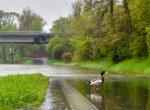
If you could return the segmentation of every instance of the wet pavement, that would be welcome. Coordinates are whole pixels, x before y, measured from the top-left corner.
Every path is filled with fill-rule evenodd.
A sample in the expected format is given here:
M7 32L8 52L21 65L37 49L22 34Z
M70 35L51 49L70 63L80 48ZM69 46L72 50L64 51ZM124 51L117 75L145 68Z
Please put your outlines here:
M41 106L39 109L40 110L71 110L71 109L65 96L62 90L60 82L57 78L51 78L49 81L49 86L46 97L45 96L45 101Z
M60 66L42 65L22 65L16 64L12 65L8 64L4 65L5 64L1 64L0 67L0 76L3 76L12 74L26 74L41 73L46 76L50 77L49 81L49 85L46 96L45 95L45 100L41 106L40 106L38 110L73 110L67 100L64 92L62 89L62 87L60 79L64 79L64 80L72 78L85 77L90 77L94 75L92 74L88 74L87 76L87 69L81 69L81 71L80 72L78 68L66 67ZM88 72L95 72L89 69ZM77 100L77 102L81 103L82 102Z

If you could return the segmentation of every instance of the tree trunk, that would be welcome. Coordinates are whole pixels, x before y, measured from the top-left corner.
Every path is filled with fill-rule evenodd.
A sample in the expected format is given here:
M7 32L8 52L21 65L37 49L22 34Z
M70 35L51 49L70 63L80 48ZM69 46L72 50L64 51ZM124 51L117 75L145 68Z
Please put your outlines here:
M123 3L126 15L127 27L128 31L128 35L131 35L132 31L131 27L131 23L130 10L129 11L127 0L123 0Z
M6 57L5 45L3 43L2 47L2 51L3 55L2 59L3 57L2 62L5 63L7 62Z
M114 12L113 14L114 8L114 1L112 0L110 0L110 18L111 22L110 20L111 25L112 33L115 33L115 29L114 22L113 23L114 19Z

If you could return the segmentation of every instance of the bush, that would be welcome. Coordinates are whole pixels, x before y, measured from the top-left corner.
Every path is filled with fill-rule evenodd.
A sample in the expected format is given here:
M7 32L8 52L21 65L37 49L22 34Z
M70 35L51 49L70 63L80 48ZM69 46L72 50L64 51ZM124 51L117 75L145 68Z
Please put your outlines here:
M62 39L58 36L54 36L53 38L49 40L49 42L46 47L46 51L49 52L47 53L51 55L54 47L58 46L57 45L62 43Z
M73 60L92 60L92 53L93 55L92 50L93 50L92 47L92 38L87 36L74 36L74 37L70 39L70 44L75 48Z
M147 57L148 53L148 48L146 42L146 37L142 35L132 34L131 37L130 51L132 55L132 57L136 57L140 58L143 57Z
M148 26L147 28L146 26L147 37L146 41L148 48L148 54L150 59L150 26Z
M71 62L72 58L72 54L68 52L63 54L63 59L66 63Z
M24 64L33 64L33 61L31 60L26 60L25 59Z
M62 44L57 44L54 48L53 46L52 53L52 58L59 60L63 59L62 58L63 52L64 54L64 49Z

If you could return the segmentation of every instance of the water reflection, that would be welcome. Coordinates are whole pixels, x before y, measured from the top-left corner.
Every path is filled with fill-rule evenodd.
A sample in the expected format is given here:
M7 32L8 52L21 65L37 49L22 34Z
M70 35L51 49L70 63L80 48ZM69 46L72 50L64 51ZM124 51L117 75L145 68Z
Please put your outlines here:
M102 85L98 87L100 89L95 93L94 94L91 90L92 86L91 88L88 84L84 83L88 81L88 80L84 78L74 78L69 80L70 83L86 97L99 109L102 110L150 110L150 83L149 78L139 77L121 77L117 78L113 77L109 77Z
M104 99L103 95L102 95L98 93L90 93L92 94L87 94L86 96L90 101L96 105L97 105L97 106L100 110L104 110L103 106L104 108Z

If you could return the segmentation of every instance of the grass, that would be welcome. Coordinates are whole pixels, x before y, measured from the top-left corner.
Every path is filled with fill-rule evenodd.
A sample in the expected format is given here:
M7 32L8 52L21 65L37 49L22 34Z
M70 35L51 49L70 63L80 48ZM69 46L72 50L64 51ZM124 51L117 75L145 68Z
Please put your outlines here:
M147 75L150 75L150 60L146 59L143 59L133 58L131 59L127 59L121 62L117 63L113 63L112 61L105 59L101 61L97 62L85 61L87 62L77 62L68 64L62 63L64 62L55 61L55 63L52 62L52 64L56 65L75 66L90 68L97 69L101 69L106 70L112 72L118 73L131 74Z
M129 60L124 60L124 61L117 64L116 64L110 68L111 71L118 72L131 73L145 75L150 75L150 60L146 59L127 59Z
M74 66L78 65L78 62L73 62L67 63L63 61L53 60L48 61L51 63L49 64L57 65L70 66Z
M48 87L48 78L39 74L31 74L29 75L26 74L22 75L12 75L1 77L0 78L0 110L10 110L22 108L26 108L26 109L32 106L39 106L44 99L47 87Z
M97 69L104 69L104 70L110 67L113 63L111 61L107 60L103 60L99 62L93 62L89 61L87 62L83 62L79 63L79 66L82 67L90 68Z
M28 59L29 60L25 60L24 63L25 64L33 64L33 61Z

